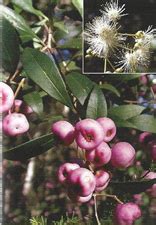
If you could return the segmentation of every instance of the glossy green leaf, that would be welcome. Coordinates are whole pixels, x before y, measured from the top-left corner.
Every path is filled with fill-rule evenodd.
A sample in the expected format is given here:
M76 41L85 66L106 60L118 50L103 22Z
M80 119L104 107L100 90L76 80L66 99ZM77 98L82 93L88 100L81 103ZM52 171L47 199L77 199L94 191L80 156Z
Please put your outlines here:
M129 120L128 121L133 124L133 125L137 127L138 130L145 131L153 133L156 133L156 118L154 116L142 114L142 115L134 117L135 118L132 118Z
M116 88L117 87L112 86L114 85L108 84L103 84L98 86L102 89L103 89L107 90L115 94L119 97L120 97L120 93L119 92Z
M0 5L0 10L2 13L3 17L11 23L17 30L18 32L19 30L20 35L21 35L27 38L27 40L32 40L34 38L38 39L39 40L40 40L36 35L26 23L22 16L21 16L11 9L2 5Z
M72 0L73 5L76 7L81 15L82 17L83 15L83 1L81 0Z
M32 2L32 0L11 0L12 2L13 3L22 9L30 13L32 13L36 15L36 16L40 16L44 18L47 18L48 19L41 11L34 8Z
M76 72L72 72L66 76L66 82L69 88L72 92L75 97L79 100L79 102L83 105L86 99L90 93L94 85L95 84L91 81L85 76L80 74L81 73Z
M64 104L72 108L72 104L68 93L66 87L65 83L60 73L52 56L51 57L51 58L45 54L35 49L28 48L26 49L25 49L22 57L23 65L25 71L28 77L31 79L47 93L52 97Z
M11 0L12 3L24 10L28 12L37 15L35 16L40 16L44 18L45 18L45 16L41 11L34 8L32 4L32 0Z
M72 49L81 49L82 47L82 39L80 38L74 38L70 39L71 40L64 42L66 43L62 45L58 45L58 48L67 49L65 48L69 49L67 48Z
M24 95L24 97L23 97L25 102L33 109L33 111L40 115L42 115L43 111L43 102L41 97L39 93L35 91L33 92L32 92L28 94Z
M4 158L9 160L13 160L17 161L18 160L23 161L32 157L34 157L41 154L45 152L54 146L55 146L56 142L53 136L53 134L48 134L43 136L42 136L38 138L34 139L22 144L10 149L3 152L3 156Z
M86 113L86 117L89 118L96 119L100 117L104 117L107 116L107 105L106 100L103 93L100 88L96 85L92 91L89 99Z
M10 22L5 19L3 19L2 22L2 53L3 51L2 58L2 65L5 70L11 73L14 73L17 67L19 60L20 52L19 45L19 41L18 36L15 29Z
M136 128L134 129L138 128L133 124L130 122L126 120L124 120L118 117L114 117L112 118L115 123L117 127L130 128Z
M135 181L120 182L112 181L111 180L110 185L113 189L113 193L125 193L138 194L145 191L149 188L154 184L156 184L156 179L152 179L152 180Z
M144 109L145 111L145 107L144 107L137 105L120 105L122 106L117 106L109 109L108 113L109 117L113 118L117 118L116 117L123 119L121 120L126 120L130 118L134 117L141 114Z

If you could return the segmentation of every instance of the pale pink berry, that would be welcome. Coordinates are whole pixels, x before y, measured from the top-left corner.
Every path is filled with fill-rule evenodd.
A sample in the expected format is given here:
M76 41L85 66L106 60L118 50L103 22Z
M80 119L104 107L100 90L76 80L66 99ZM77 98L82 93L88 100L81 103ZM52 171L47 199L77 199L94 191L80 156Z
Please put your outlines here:
M137 205L141 206L143 203L142 194L134 194L133 197L134 200Z
M78 164L74 163L65 163L59 167L58 174L58 178L61 183L65 183L66 180L69 173L74 170L78 168L80 168L80 166Z
M86 150L91 150L97 147L103 140L104 136L102 127L99 123L92 119L84 119L77 123L75 127L76 135L76 141L79 147Z
M67 178L67 182L69 187L70 185L70 190L72 190L76 195L84 197L89 196L95 189L96 183L95 178L92 172L89 170L85 168L79 168L70 172Z
M115 224L118 225L133 225L135 221L141 217L141 211L138 205L134 203L129 202L129 203L122 204L118 204L115 210Z
M73 126L69 122L65 121L57 121L59 122L54 122L56 123L52 124L52 132L60 138L66 145L70 145L74 140L75 136L75 130Z
M14 111L16 112L20 112L27 115L27 114L31 114L33 111L31 107L26 104L26 103L19 99L15 99L14 104Z
M21 134L22 134L28 131L29 127L29 124L27 119L24 114L18 113L13 113L11 114L10 114L5 117L4 116L3 123L3 130L6 135L11 136L15 136Z
M150 188L145 191L150 194L152 197L156 197L156 184L153 184ZM147 174L144 178L145 179L150 179L148 180L152 179L156 179L156 172L150 172L148 173L147 172L146 170L143 174L143 175Z
M0 82L0 113L6 112L11 109L12 106L14 102L14 94L11 88L6 84L2 82Z
M103 118L98 118L97 120L101 125L103 127L104 139L102 139L106 142L109 142L110 141L115 137L116 133L116 126L113 120L109 118L105 117L101 117Z
M103 142L94 149L89 151L86 151L86 159L92 163L97 167L102 166L105 164L106 164L110 161L111 157L111 150L108 144L104 142Z
M152 133L146 132L144 132L140 134L139 137L139 142L142 144L148 144L148 141L149 143L152 139Z
M101 170L96 171L95 176L96 182L96 186L95 190L97 191L101 191L105 189L108 185L110 180L110 174L104 170L101 169Z
M156 142L154 141L150 143L150 147L151 155L153 161L156 162Z
M114 167L119 168L126 168L132 165L134 161L135 157L135 148L134 150L133 146L126 142L120 142L116 144L112 147L112 150L111 163Z

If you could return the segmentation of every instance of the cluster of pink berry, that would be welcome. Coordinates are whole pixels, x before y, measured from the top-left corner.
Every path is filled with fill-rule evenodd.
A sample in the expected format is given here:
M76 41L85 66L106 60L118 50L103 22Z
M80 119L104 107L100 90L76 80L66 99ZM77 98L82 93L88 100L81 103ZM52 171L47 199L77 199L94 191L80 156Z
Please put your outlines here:
M76 123L75 127L67 121L58 121L52 125L52 132L59 137L62 142L66 145L70 145L75 139L78 149L84 151L84 166L81 167L79 164L73 163L63 163L58 170L58 178L61 183L65 185L67 192L68 197L72 200L83 203L88 201L92 198L93 194L104 190L108 185L110 181L111 177L111 173L103 168L103 166L109 163L116 168L126 168L132 165L135 158L135 150L129 143L125 142L117 142L111 149L108 144L114 137L116 134L116 126L113 120L109 118L103 117L96 120L90 119L85 119L80 121ZM128 203L124 204L118 204L115 213L116 221L121 225L129 224L130 225L137 219L141 216L141 212L139 207L134 203Z
M16 136L20 134L22 134L28 131L29 127L29 123L25 115L27 115L33 112L32 109L21 100L17 99L15 99L13 90L8 85L3 82L0 82L0 93L1 97L0 108L0 113L4 113L4 117L2 123L2 127L4 134L5 134L9 136ZM5 114L8 113L7 115Z

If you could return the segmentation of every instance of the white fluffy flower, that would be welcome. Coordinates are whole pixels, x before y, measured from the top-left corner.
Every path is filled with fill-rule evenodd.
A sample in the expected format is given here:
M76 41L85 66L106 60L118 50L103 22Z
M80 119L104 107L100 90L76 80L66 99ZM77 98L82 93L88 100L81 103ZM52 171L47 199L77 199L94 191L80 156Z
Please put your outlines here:
M132 51L128 51L123 54L122 59L119 63L120 66L121 64L123 69L124 67L125 72L138 72L142 69L148 66L149 62L149 59L150 55L148 49L137 48L139 49Z
M135 38L136 43L137 43L141 46L147 45L146 46L150 47L153 40L156 34L156 29L152 29L152 26L149 26L146 31L138 31L136 34L136 40Z
M106 3L104 7L104 10L103 11L101 10L102 13L107 16L107 18L111 21L115 22L121 18L123 16L128 15L126 14L122 14L125 10L125 4L120 7L118 3L118 0L111 0L111 1Z
M90 46L94 55L95 55L102 58L107 58L110 52L110 51L114 51L119 45L120 41L120 38L118 34L118 29L115 23L111 23L106 16L102 16L100 17L96 17L92 22L92 23L87 24L85 33L85 37L86 41Z

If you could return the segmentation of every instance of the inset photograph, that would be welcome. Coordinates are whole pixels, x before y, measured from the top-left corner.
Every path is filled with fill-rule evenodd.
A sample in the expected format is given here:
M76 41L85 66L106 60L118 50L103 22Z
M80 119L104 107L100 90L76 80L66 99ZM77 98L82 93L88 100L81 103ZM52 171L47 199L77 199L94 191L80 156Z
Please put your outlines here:
M137 73L156 73L156 1L152 0L130 0L132 1L124 0L93 0L95 1L84 0L84 5L83 28L84 32L83 37L83 73L87 74L104 73L122 73L126 74Z

